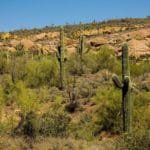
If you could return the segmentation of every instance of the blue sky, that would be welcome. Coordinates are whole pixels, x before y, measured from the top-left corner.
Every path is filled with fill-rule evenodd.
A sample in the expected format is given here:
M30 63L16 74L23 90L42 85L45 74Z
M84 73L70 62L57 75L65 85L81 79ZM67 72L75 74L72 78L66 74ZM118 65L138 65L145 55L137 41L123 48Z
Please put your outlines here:
M142 18L147 16L150 15L150 0L0 0L0 31L8 31L16 29L33 28L35 27L38 28L51 25L53 24L56 25L63 25L67 23L71 24L75 23L79 23L81 21L87 23L85 22L90 22L94 20L99 21L118 18L133 17L138 17Z

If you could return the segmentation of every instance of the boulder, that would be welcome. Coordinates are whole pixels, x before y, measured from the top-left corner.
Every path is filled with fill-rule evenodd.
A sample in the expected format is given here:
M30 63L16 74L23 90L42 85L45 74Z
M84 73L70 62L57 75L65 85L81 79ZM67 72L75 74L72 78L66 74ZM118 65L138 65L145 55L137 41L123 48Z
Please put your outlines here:
M94 47L98 47L108 43L108 41L103 37L97 37L95 38L90 40L90 45Z
M30 41L32 40L26 39L22 39L20 42L20 44L25 48L23 49L28 50L33 47L34 47L34 42Z

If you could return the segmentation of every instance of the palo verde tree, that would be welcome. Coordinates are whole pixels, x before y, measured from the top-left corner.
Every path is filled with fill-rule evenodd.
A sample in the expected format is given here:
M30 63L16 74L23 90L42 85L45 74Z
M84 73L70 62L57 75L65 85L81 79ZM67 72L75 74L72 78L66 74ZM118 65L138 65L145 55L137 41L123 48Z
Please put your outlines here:
M116 87L122 89L122 105L123 121L123 131L125 132L129 132L129 133L131 132L132 122L132 102L130 98L130 91L131 87L130 78L129 61L128 50L128 45L126 44L125 43L122 47L122 83L121 83L116 75L113 75L112 79Z
M64 31L63 27L61 27L60 32L60 44L59 42L58 50L56 54L57 54L57 58L59 62L60 70L60 88L62 91L65 87L65 69L66 55L66 49L64 47Z

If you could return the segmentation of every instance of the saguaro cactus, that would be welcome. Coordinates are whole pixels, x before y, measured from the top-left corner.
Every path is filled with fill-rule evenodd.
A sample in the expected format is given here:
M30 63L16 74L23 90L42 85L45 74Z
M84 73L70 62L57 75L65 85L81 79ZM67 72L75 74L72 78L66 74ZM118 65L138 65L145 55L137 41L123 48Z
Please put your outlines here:
M126 132L131 132L132 118L132 105L130 97L130 77L129 62L128 49L128 45L126 44L125 43L122 47L122 83L121 83L116 75L113 75L112 79L114 83L118 88L122 89L122 105L123 121L123 131Z
M83 35L81 35L79 39L79 46L77 50L78 55L79 53L80 61L80 72L82 75L83 71L83 53L85 53L85 40L83 39L85 39Z
M59 60L60 72L60 88L62 91L65 87L65 79L64 81L65 75L65 68L66 54L65 56L66 51L64 47L64 31L63 27L61 27L60 32L60 43L58 47L57 56L58 62Z

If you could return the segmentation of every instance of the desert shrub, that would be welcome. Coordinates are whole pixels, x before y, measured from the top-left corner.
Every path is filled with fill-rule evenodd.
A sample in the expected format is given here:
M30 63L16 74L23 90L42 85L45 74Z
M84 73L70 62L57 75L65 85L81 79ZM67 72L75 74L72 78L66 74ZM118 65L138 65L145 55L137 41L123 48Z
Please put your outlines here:
M4 94L3 89L4 88L0 87L0 122L1 120L1 114L2 116L1 112L2 114L2 110L4 103Z
M120 140L117 142L116 147L117 150L148 150L150 147L150 132L148 131L147 131L142 130L131 134L124 134L122 135Z
M95 98L94 96L94 101L98 106L98 108L95 115L97 116L97 123L98 123L100 127L100 131L105 130L105 131L109 131L113 133L120 133L121 131L121 123L122 125L121 116L121 93L120 91L115 89L112 87L99 87L98 91L97 92Z
M40 63L39 66L39 77L44 85L49 84L47 85L54 86L52 85L57 85L58 79L58 72L59 74L58 68L58 64L56 59L54 58L56 57L50 57L49 59L43 58Z
M8 66L5 53L3 52L4 53L0 52L0 74L3 74L7 72L8 70Z
M141 61L143 62L135 63L131 62L130 64L130 68L131 76L136 77L142 75L144 75L146 73L150 73L150 64L148 62L144 61Z
M19 106L20 107L22 112L25 114L31 111L37 110L36 109L38 104L37 102L35 93L31 90L27 88L26 88L25 84L21 81L18 81L15 86L15 87L14 91L13 91L16 102Z
M40 79L38 77L38 70L39 72L38 68L39 64L37 61L31 61L27 63L26 68L27 75L26 78L27 85L29 85L31 87L35 87L39 85L40 83Z
M81 74L80 69L80 60L79 55L75 53L76 54L72 55L69 57L67 62L66 63L66 70L72 75L80 75Z
M36 123L38 122L35 121L36 117L34 112L30 111L32 112L28 112L25 117L25 119L23 125L23 134L27 136L35 138L34 137L36 136L37 132Z
M70 135L71 136L72 136L76 139L80 139L89 140L89 141L94 139L99 130L99 126L96 124L95 123L93 119L95 117L91 116L93 115L88 113L84 113L80 115L80 120L78 122L72 123L71 123L69 127Z
M83 60L84 65L84 69L85 73L96 73L98 70L97 57L96 53L95 53L91 51L90 52L85 54Z
M113 62L114 56L112 55L114 55L112 50L106 46L105 46L101 48L100 48L97 54L97 59L98 69L111 69L113 66Z
M44 136L61 137L67 136L67 131L68 125L70 121L70 119L67 115L63 110L58 109L56 110L51 110L43 114L39 120L40 124L39 129L39 133Z
M50 86L57 85L58 81L58 66L56 60L56 59L51 57L51 59L42 58L39 62L34 60L35 61L29 61L31 62L27 63L26 69L27 75L26 79L28 86L33 87L37 87L41 85L48 85Z
M40 88L36 90L37 98L38 101L41 102L47 102L50 98L49 88L47 86L44 86L40 87Z
M28 112L25 114L21 113L19 114L20 118L20 120L16 126L17 127L14 127L11 131L11 133L13 136L18 135L22 135L26 137L34 138L38 133L38 125L37 118L36 114L32 111L29 112Z
M13 93L15 85L14 87L14 85L12 81L12 79L10 75L5 75L2 80L1 83L2 81L1 85L2 84L4 96L5 104L8 105L12 104L15 100L14 97Z
M150 92L140 92L135 94L134 92L131 96L131 100L133 101L133 129L136 131L143 129L144 131L145 129L150 130L150 119L149 117L150 113L149 109L149 105L150 99L149 101L150 93Z
M24 79L26 76L26 72L25 67L27 63L28 60L26 56L24 56L24 55L19 57L19 56L14 55L13 58L12 62L13 61L12 63L11 61L9 66L10 68L9 72L11 75L13 71L14 78L16 81L19 80L24 80Z

